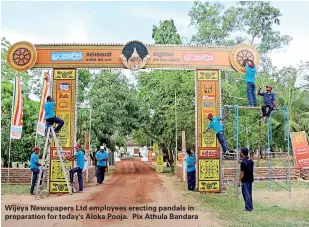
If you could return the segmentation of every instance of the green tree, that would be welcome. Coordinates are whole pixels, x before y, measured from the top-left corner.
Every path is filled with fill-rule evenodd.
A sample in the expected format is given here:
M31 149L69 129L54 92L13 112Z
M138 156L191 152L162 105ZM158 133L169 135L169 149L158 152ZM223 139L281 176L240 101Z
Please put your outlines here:
M172 154L175 149L176 144L175 137L175 92L176 90L177 102L177 121L178 125L177 129L178 147L178 151L181 144L181 131L182 127L186 131L188 144L192 145L194 140L194 71L168 71L156 70L158 71L146 72L140 72L138 79L140 111L140 119L139 117L140 126L145 134L152 138L152 142L158 142L164 153L168 154L169 162L172 167L173 165L173 156Z
M271 6L270 2L239 2L234 6L225 9L222 4L215 2L195 2L189 13L191 20L191 25L195 26L197 30L197 34L192 37L192 42L196 44L211 45L234 45L239 43L246 42L256 46L256 47L261 54L268 53L273 50L279 49L289 44L292 39L289 35L281 35L280 32L275 30L275 26L280 26L280 18L281 14L279 9ZM241 32L241 36L235 36L236 32Z
M192 37L191 42L195 44L202 45L234 45L235 43L231 39L231 33L240 29L239 25L240 23L240 19L238 15L237 9L233 7L227 10L223 10L226 8L220 3L216 2L194 2L194 5L188 14L191 18L191 23L189 24L193 26L197 29L197 33ZM244 40L242 38L238 38L235 40L240 39L236 42L241 42Z
M105 143L110 146L116 142L111 140L113 136L118 135L117 141L121 140L121 137L129 135L132 131L138 127L139 106L136 100L136 90L133 85L129 84L128 79L121 73L117 72L101 71L95 78L90 89L90 94L89 102L92 109L92 129L94 138L97 144Z
M20 140L12 140L11 153L11 161L14 162L14 161L23 162L29 159L34 147L36 126L37 118L37 114L39 110L39 103L29 99L27 96L23 95L24 114L23 117L23 127L22 136ZM10 129L11 115L11 111L13 91L13 83L6 81L2 80L1 83L1 132L1 156L4 161L4 166L8 165L9 139Z
M173 19L168 20L160 21L160 25L158 27L154 25L153 28L152 37L154 40L156 45L157 44L182 44L182 42L180 36L177 32L176 26L175 25Z
M8 164L9 138L10 130L12 99L13 93L14 79L17 75L21 79L22 85L22 93L24 110L23 121L23 127L22 136L20 140L12 140L11 153L11 161L18 161L23 162L29 159L31 153L35 142L35 134L39 108L39 103L29 99L29 92L31 88L30 83L29 76L28 72L18 73L14 72L6 63L6 54L8 49L11 45L5 38L1 38L1 45L2 46L1 53L1 122L1 156L4 161L4 165L7 166Z
M244 23L242 29L248 36L251 45L255 45L255 41L260 40L256 46L260 53L268 53L273 50L279 49L289 44L292 39L289 35L281 35L280 32L275 30L275 26L280 24L280 18L282 15L279 9L272 6L270 2L249 2L243 1L238 3L239 8L235 8L240 12L239 16L243 19Z

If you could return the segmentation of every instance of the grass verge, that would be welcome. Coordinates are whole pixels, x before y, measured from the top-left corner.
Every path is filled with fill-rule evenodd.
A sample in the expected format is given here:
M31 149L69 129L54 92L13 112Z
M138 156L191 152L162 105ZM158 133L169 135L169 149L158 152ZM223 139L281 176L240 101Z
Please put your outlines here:
M228 190L221 194L203 194L186 191L187 186L186 183L177 181L176 179L171 177L176 188L180 190L185 191L184 196L192 199L199 204L200 204L201 208L213 213L216 218L221 221L223 226L244 227L296 227L305 227L309 226L309 210L274 206L270 206L264 203L258 201L254 201L254 212L244 212L244 202L241 193L238 200L235 196L234 188L230 187ZM294 190L293 195L297 197L297 189L305 189L309 187L309 183L301 182L293 182L292 186L292 190ZM258 190L265 189L265 187L257 183L253 187L253 191ZM283 190L280 186L275 190ZM286 198L288 200L288 192Z
M3 195L8 194L13 194L17 195L28 194L30 193L30 185L18 185L8 184L2 183L1 186L1 192Z

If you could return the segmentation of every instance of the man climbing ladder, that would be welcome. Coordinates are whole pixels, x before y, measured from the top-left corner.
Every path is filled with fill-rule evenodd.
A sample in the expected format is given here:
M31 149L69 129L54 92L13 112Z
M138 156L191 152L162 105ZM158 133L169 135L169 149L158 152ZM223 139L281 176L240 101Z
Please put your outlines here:
M61 119L55 116L55 113L54 108L56 105L55 101L54 100L51 96L48 96L45 104L44 105L45 116L46 124L46 133L47 135L47 131L48 127L49 127L56 123L57 125L57 126L54 131L57 135L58 133L63 126L64 125L64 121Z
M53 126L49 126L47 130L45 146L42 159L43 166L42 164L39 171L43 173L43 174L39 174L39 178L38 182L42 181L43 185L45 183L46 173L49 161L49 152L51 144L51 140L50 135L51 134L54 140L57 152L61 167L66 183L69 193L72 194L72 187L71 187L68 175L69 171L67 164L65 161L63 150L61 146L60 147L59 142L54 129ZM37 184L36 192L36 196L37 196L40 190L44 188L42 187L44 186L40 187L40 184ZM44 170L43 167L44 164L45 166ZM43 179L42 180L42 175L43 175Z

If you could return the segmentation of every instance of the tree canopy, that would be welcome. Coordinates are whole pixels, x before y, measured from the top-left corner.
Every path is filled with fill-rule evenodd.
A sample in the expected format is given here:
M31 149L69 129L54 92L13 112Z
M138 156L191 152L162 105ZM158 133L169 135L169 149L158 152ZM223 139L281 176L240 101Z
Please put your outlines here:
M135 74L136 86L120 71L78 70L78 87L77 102L78 106L77 133L77 140L84 144L84 132L90 128L90 114L91 116L91 143L97 147L106 142L111 149L117 145L124 145L127 140L133 139L141 146L149 145L154 142L158 142L161 148L169 157L169 162L173 163L172 155L176 148L177 137L177 151L181 148L181 130L185 130L187 137L187 147L193 147L195 139L194 90L194 71L181 70L177 71L172 70L140 71ZM279 107L288 106L290 113L290 131L300 131L304 130L309 134L309 62L302 62L297 66L289 66L278 68L274 66L268 54L288 45L293 38L279 32L277 27L282 26L281 18L282 13L269 2L238 2L231 7L225 8L222 3L214 2L195 2L188 14L191 19L190 25L195 27L196 31L191 38L191 44L212 45L235 45L241 43L246 43L254 45L261 55L262 66L257 75L257 86L271 84L274 88ZM27 161L34 145L35 132L39 108L39 103L30 99L30 94L40 97L43 71L33 70L18 74L22 81L22 90L24 102L24 123L22 139L12 142L12 161ZM10 69L6 63L5 57L10 44L6 39L2 37L1 44L1 84L1 132L2 136L1 147L1 155L7 165L12 95L14 78L17 74ZM222 71L221 85L222 89L223 104L234 105L247 105L246 90L243 73ZM240 146L249 144L252 149L258 149L257 135L259 128L257 122L260 117L260 111L240 111ZM153 25L152 37L155 44L183 44L172 18L168 20L161 20L158 25ZM283 115L277 112L273 117L273 135L272 147L285 150L285 143L283 139ZM225 129L229 147L234 145L233 113L231 110L225 122ZM262 124L262 141L265 148L266 134L266 126ZM296 80L302 77L303 84L296 86Z

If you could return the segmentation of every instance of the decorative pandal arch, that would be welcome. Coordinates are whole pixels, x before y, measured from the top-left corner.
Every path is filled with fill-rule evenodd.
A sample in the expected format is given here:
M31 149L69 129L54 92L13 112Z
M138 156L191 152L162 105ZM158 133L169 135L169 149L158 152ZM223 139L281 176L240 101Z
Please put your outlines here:
M126 44L55 44L33 45L25 41L12 44L7 53L7 63L14 71L21 72L34 68L53 68L53 95L56 101L56 114L66 122L59 135L61 145L66 154L73 154L76 141L76 100L77 78L76 69L82 68L113 69L122 69L126 68L131 70L150 69L195 70L195 124L196 146L198 161L197 185L200 192L221 192L221 156L220 147L213 132L202 134L208 124L207 114L211 113L217 116L221 114L221 97L220 74L221 70L244 72L243 64L246 59L252 59L257 67L260 62L259 54L253 46L245 44L241 44L234 47L222 46L193 46L171 45L145 45L139 41L131 41ZM57 170L61 168L59 162L55 156L55 148L51 148L49 183L49 193L56 193L68 192L63 175Z

